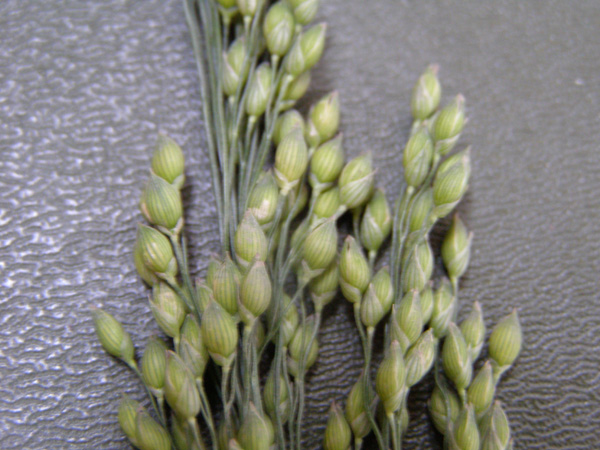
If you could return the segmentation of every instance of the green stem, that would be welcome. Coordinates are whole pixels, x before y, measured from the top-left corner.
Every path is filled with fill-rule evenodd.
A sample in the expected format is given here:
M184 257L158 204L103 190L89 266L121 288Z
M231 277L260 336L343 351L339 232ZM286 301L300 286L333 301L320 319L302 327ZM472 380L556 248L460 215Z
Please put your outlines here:
M399 449L398 448L399 439L398 432L396 424L396 413L389 413L387 416L389 422L391 426L392 438L392 448L395 450Z
M414 194L414 190L412 187L408 186L402 193L399 199L394 220L392 242L391 267L391 273L394 290L397 299L401 298L400 285L400 269L403 247L406 237L405 229L404 225L407 218L409 206L410 205Z
M239 195L240 195L238 207L241 216L246 211L248 197L255 185L250 186L250 174L252 171L252 166L248 167L248 162L251 162L256 152L258 144L258 137L261 131L256 127L253 128L248 159L249 161L243 160L244 165L243 170L240 170L239 177Z
M305 394L304 377L306 370L306 361L312 347L317 337L321 322L322 314L321 310L317 310L315 313L315 322L313 331L306 347L304 347L304 341L302 348L306 349L302 356L299 371L302 383L300 384L299 395L299 403L298 412L296 420L296 440L297 448L300 449L301 436L302 432L302 428L301 428L303 417L305 402Z
M287 352L287 347L283 345L282 350L283 362L282 360L283 377L286 384L286 387L290 396L290 404L294 405L296 401L290 380L290 375L289 375L287 363L285 359L285 356ZM288 422L290 433L290 448L293 444L293 433L292 420L289 420ZM285 445L284 447L280 447L285 450ZM292 405L292 411L294 409Z
M370 250L368 253L368 259L370 272L373 273L375 262L377 255L377 251L375 250Z
M285 362L283 359L283 354L282 350L283 346L283 334L279 333L275 349L275 353L273 361L274 367L275 398L274 403L276 408L275 417L277 435L278 447L280 449L285 449L286 445L282 418L278 410L281 398L280 393L281 372L282 366ZM290 393L288 389L288 396Z
M452 322L456 322L457 315L458 311L458 294L459 290L458 285L459 279L456 277L451 277L451 283L454 297L454 301L453 299L454 305L452 315Z
M254 403L259 410L263 410L262 401L262 397L260 391L260 383L258 369L259 362L257 352L256 343L255 345L256 337L256 327L254 327L253 332L251 338L251 357L252 365L251 363L252 373L251 371L252 379L251 384Z
M208 427L210 432L213 450L218 450L218 439L210 405L204 387L203 378L197 378L196 383L199 393L201 401L201 412L204 419Z
M299 437L300 430L297 426L297 418L299 413L301 401L303 403L304 387L304 367L302 367L303 357L301 355L297 369L295 379L295 401L292 410L291 422L296 426L291 426L291 431L293 430L290 440L292 444L292 449L300 450ZM301 349L305 350L306 325L307 317L305 305L300 297L300 306L301 323L300 327L305 331L302 334ZM302 295L305 283L303 283L302 288L298 289L294 298L303 296Z
M395 450L402 450L402 437L401 412L399 412L395 414L395 421L392 427L396 428L398 438Z
M171 289L175 291L176 294L182 298L187 305L193 305L192 300L184 290L179 286L177 282L173 276L168 276L160 274L157 274L161 279L167 283Z
M282 309L280 314L276 321L271 328L266 336L265 341L263 345L258 353L258 358L260 361L262 354L271 340L279 330L282 322L287 312L292 306L299 297L301 293L308 283L308 281L301 284L298 288L292 299L285 309Z
M304 242L309 233L315 228L315 225L310 223L311 218L313 214L317 198L320 192L320 189L315 189L311 195L311 198L308 212L304 220L308 221L309 225L299 238L296 246L291 249L283 263L279 267L284 267L281 271L282 279L285 280L290 270L303 249ZM296 215L298 203L296 202L292 210L288 219L292 218ZM304 183L305 179L303 179L302 184Z
M206 446L201 436L197 420L196 418L189 418L188 423L192 431L194 441L200 450L206 450Z
M159 418L162 426L167 428L166 419L162 417L161 411L157 403L154 395L145 381L142 374L139 369L136 362L132 361L133 362L127 364L137 375L142 382L147 394L151 401L153 408L155 412Z
M274 130L275 123L281 109L283 96L292 79L290 75L282 75L283 79L272 115L270 115L268 109L265 119L265 128L257 154L258 158L258 163L256 164L253 160L251 165L252 169L250 182L250 186L253 186L257 179L261 169L264 165L268 151L269 150Z
M199 9L202 27L209 52L207 59L208 65L208 74L210 89L212 94L210 98L212 110L213 125L217 133L217 146L222 168L224 173L223 180L223 218L222 228L223 237L223 252L229 251L231 226L230 222L231 212L231 182L232 176L231 169L234 159L232 157L226 134L226 124L224 116L223 103L221 60L221 43L218 13L213 2L199 0Z
M195 312L197 303L196 292L191 281L189 273L189 269L186 263L185 252L183 251L177 235L169 232L169 238L175 253L176 258L183 281L188 293L188 296L184 297L184 301L186 297L191 303L187 305Z
M370 367L372 355L372 344L374 332L374 327L368 327L368 336L365 332L365 330L360 318L360 303L357 301L354 305L354 316L361 340L363 348L364 359L363 378L363 386L365 403L364 405L366 414L373 431L376 437L380 450L386 450L386 446L383 440L383 437L374 417L371 407L371 400Z
M211 102L206 74L205 56L198 18L195 8L195 0L185 0L184 5L185 15L191 35L192 41L200 82L200 87L202 99L202 105L205 128L207 140L213 191L215 197L221 243L224 244L223 225L223 193L221 189L221 179L214 132L215 127L213 123L209 108Z
M358 207L353 209L352 210L352 211L353 233L356 240L356 241L360 243L360 219L362 211L362 207Z
M220 21L219 13L214 2L199 0L199 9L205 35L209 51L208 64L209 78L211 82L211 88L214 95L211 97L212 101L213 114L216 119L216 128L218 145L222 152L226 153L227 145L227 141L223 107L222 70L222 43Z
M252 388L252 380L251 355L250 344L253 325L245 325L243 329L242 342L242 353L243 357L242 361L243 379L243 386L244 396L243 411L247 412L251 398Z
M434 380L436 385L442 394L444 401L446 409L446 421L447 429L446 434L450 432L452 423L451 422L451 406L450 401L447 395L448 388L443 377L441 373L440 366L441 362L440 355L440 343L439 339L435 339L434 354Z
M366 413L377 440L380 450L386 450L387 446L383 440L383 437L374 416L371 406L372 401L371 392L371 370L372 350L374 334L374 327L367 327L367 351L365 356L364 373L363 384L364 382L364 393L366 401Z
M221 389L225 423L228 437L232 436L233 431L231 417L231 404L229 400L229 383L231 368L231 362L228 362L222 369Z
M269 245L267 254L270 255L273 247L277 244L275 241L276 231L279 226L283 212L285 208L285 204L288 197L280 191L276 208L275 216L268 235L269 239ZM281 233L278 237L281 238ZM273 267L270 268L273 269Z
M225 14L221 16L223 20L222 39L222 49L228 49L231 20L229 16Z
M167 422L165 409L164 400L164 395L161 394L156 396L159 410L159 414L161 421L161 423L165 423Z

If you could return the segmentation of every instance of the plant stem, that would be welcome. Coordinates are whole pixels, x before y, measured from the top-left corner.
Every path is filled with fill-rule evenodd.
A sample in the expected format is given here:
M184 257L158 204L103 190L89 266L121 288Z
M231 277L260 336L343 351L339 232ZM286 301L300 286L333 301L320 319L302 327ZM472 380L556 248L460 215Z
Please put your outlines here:
M196 296L196 292L191 281L189 273L189 269L186 263L186 259L184 256L185 252L183 251L178 239L177 235L169 232L169 238L175 253L176 258L183 281L188 293L187 297L190 301L191 305L189 305L194 311L196 308L197 300Z
M164 402L164 395L161 394L156 396L159 409L159 414L162 423L166 423L167 422Z
M248 408L251 399L252 387L251 388L252 380L251 355L250 344L252 329L253 325L245 325L243 329L242 344L242 354L243 386L244 396L243 411L246 412Z
M315 312L315 322L313 331L306 347L304 347L304 341L302 348L306 349L302 356L299 370L301 383L299 386L299 406L296 421L296 438L297 448L300 449L301 435L302 431L301 426L303 417L305 400L305 394L304 377L306 370L306 361L308 356L317 336L320 327L322 315L321 309Z
M257 329L255 325L252 332L250 345L251 361L251 366L252 370L251 375L251 383L252 391L254 402L258 409L262 411L262 399L260 391L260 382L258 372L258 368L259 362L257 353L256 342L256 335Z
M215 198L220 236L222 246L224 244L223 225L223 193L221 189L221 178L216 146L212 117L209 112L210 98L208 83L206 77L205 52L203 45L197 13L195 9L195 0L184 0L184 8L187 22L190 30L197 68L200 80L200 87L202 99L202 105L205 129L207 137L208 151L210 164L212 185Z
M146 383L140 370L134 360L132 363L126 363L137 375L142 382L147 394L150 399L156 414L158 416L162 426L166 428L166 420L161 413L161 409L159 407L157 403L154 395L151 391L149 386Z
M199 429L198 423L196 418L189 418L188 423L192 431L194 441L200 450L206 450L206 446L201 436Z
M363 388L365 404L364 405L366 414L372 429L376 437L380 450L386 450L386 446L383 440L381 432L375 420L371 406L371 401L370 365L372 356L372 344L374 332L374 327L368 327L367 330L368 335L366 334L360 318L360 303L356 302L354 305L354 314L356 325L359 331L363 348L364 359L363 378Z
M355 444L354 442L355 448L356 450L360 450L362 446L363 439L361 438L355 438Z
M392 438L392 446L394 450L397 450L398 446L399 439L398 432L396 425L396 421L395 419L396 413L389 413L387 416L388 422L391 426Z
M232 362L230 360L222 369L221 389L222 395L222 399L224 412L224 416L227 432L227 437L232 436L232 430L231 411L230 413L231 405L229 399L229 382Z
M274 242L277 235L277 229L281 220L286 201L288 197L280 192L278 196L278 200L275 214L268 237L269 239L269 245L267 254L271 256L272 247L279 243ZM271 271L273 274L274 267L271 267ZM279 240L281 237L281 233L278 238Z
M265 350L268 344L275 335L280 329L281 323L286 314L289 309L295 302L299 297L308 282L305 282L299 286L296 292L290 302L285 309L281 310L281 313L266 337L263 345L258 353L258 358L260 359L264 350Z
M399 273L401 268L402 255L404 243L406 238L405 223L409 210L409 205L411 205L414 193L414 189L408 185L399 198L394 219L393 229L391 261L391 270L392 282L394 287L394 291L396 295L396 303L401 297L402 293L400 290L400 277Z
M218 440L211 409L204 387L203 378L199 378L195 381L200 395L201 403L201 412L204 419L209 429L211 437L213 450L217 450L218 446Z
M282 364L286 364L283 358L283 334L279 332L275 349L275 353L273 362L274 368L275 397L274 402L276 408L275 417L277 436L278 445L280 449L285 449L286 445L282 418L279 412L279 407L281 398L280 393L281 374ZM287 395L291 395L289 389Z
M360 243L360 219L362 210L361 206L356 208L352 209L352 213L353 233L356 240L356 241Z

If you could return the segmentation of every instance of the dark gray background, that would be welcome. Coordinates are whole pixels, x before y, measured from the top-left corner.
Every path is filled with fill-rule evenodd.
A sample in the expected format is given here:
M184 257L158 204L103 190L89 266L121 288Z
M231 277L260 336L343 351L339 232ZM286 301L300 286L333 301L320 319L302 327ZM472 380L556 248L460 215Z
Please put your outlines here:
M131 259L139 195L145 179L157 131L164 130L182 144L188 158L189 176L186 192L190 239L200 272L210 252L217 250L215 214L209 184L195 65L180 1L71 1L2 0L0 10L0 449L128 449L115 419L121 391L143 399L141 385L125 367L103 353L94 336L88 308L100 304L120 318L138 343L157 331L145 300L147 293L135 273ZM461 91L467 99L469 123L461 143L472 145L473 173L470 192L460 208L474 236L472 263L462 286L463 313L473 300L481 301L489 326L515 305L520 310L526 346L517 364L502 382L498 397L506 403L518 449L592 449L600 440L600 296L599 153L600 131L600 4L596 1L363 1L325 0L318 19L329 22L327 49L313 82L312 98L334 88L340 90L346 148L350 156L371 148L379 170L378 182L392 195L399 191L400 154L409 129L409 92L417 76L430 61L440 63L445 100ZM359 346L346 303L340 299L324 320L321 355L310 384L306 448L318 448L330 399L343 400L360 367ZM416 406L406 448L429 448L438 443L421 406ZM415 405L427 395L423 389L415 395Z

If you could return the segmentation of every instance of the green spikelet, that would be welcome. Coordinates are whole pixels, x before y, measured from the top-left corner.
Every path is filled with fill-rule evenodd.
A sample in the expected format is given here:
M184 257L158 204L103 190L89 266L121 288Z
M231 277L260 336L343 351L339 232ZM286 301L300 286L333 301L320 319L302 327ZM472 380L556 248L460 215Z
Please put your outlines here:
M352 432L348 423L343 413L335 401L334 401L331 406L325 432L323 444L324 450L349 450L352 436Z
M352 303L356 303L360 301L369 284L371 273L368 262L354 238L349 236L345 239L340 258L340 287L345 298Z
M397 341L393 341L386 355L378 369L375 382L376 391L384 406L385 411L388 416L393 413L399 410L406 390L405 382L406 372L403 355L403 351L400 345Z

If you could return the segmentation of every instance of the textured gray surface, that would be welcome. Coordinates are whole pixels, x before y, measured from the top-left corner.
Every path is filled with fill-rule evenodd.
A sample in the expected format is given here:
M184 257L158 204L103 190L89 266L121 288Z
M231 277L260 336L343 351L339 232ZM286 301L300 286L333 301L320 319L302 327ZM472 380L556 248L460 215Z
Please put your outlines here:
M199 270L204 267L206 255L217 249L214 210L208 183L196 72L180 1L40 1L3 0L0 4L0 439L1 449L128 449L114 417L122 390L143 399L143 392L131 372L102 352L94 337L88 306L100 304L119 317L139 342L157 331L145 302L146 292L134 272L130 254L139 217L136 207L156 133L164 129L183 145L188 157L190 177L186 191L190 239ZM346 147L351 155L372 148L381 179L390 194L398 190L399 155L407 134L409 90L419 72L430 62L440 63L446 99L459 91L466 95L470 122L462 142L474 145L471 191L460 208L475 236L472 261L461 295L464 304L480 300L489 325L515 305L519 308L525 334L525 351L499 388L512 422L517 449L593 449L600 440L600 281L599 205L600 139L600 3L591 0L575 2L382 1L372 2L333 0L324 2L319 18L330 23L328 48L314 80L313 95L337 88L341 97ZM342 400L359 371L359 347L346 305L341 301L326 315L322 337L322 355L311 379L307 448L318 448L329 398ZM421 407L416 407L406 448L429 448L437 442ZM426 395L424 389L415 393L415 405Z

